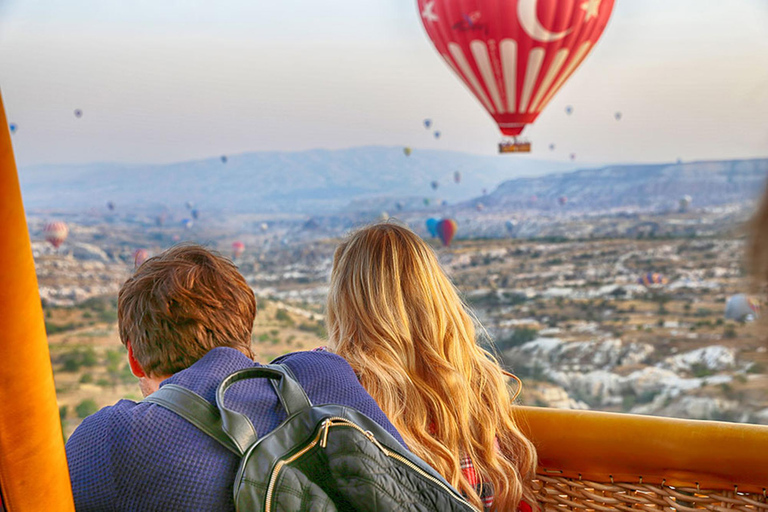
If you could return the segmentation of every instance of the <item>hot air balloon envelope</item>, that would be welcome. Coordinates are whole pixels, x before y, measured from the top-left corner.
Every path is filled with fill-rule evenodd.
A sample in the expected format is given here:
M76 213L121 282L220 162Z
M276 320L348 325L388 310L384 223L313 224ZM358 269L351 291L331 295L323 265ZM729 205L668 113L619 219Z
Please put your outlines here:
M450 245L456 233L457 229L457 224L455 220L451 219L442 219L437 225L437 233L442 243L446 247Z
M237 259L238 258L244 253L245 249L245 244L240 241L236 241L232 243L232 249L233 259Z
M133 254L134 263L137 268L143 264L149 257L149 252L145 249L137 249Z
M437 226L439 222L439 220L435 218L429 218L426 222L426 227L429 233L432 237L437 237L438 233L437 230Z
M454 174L454 181L457 185L458 184L461 182L461 174L459 171L455 171Z
M75 109L74 112L75 117L80 118L81 118L83 114L82 110L78 109Z
M758 317L759 313L759 303L754 299L744 294L737 294L729 298L726 304L725 313L725 318L740 321L745 321L749 319L754 319Z
M220 158L221 162L226 164L228 161L228 157L226 155L222 155Z
M10 131L12 134L16 132L18 127L17 126L15 123L10 123L9 127Z
M437 139L439 139L441 136L441 132L439 131L435 131L434 133L434 137Z
M454 0L417 0L420 16L426 32L440 55L467 86L493 118L504 135L515 136L520 134L526 125L533 123L543 109L590 52L604 30L613 9L614 0L516 0L478 0L458 2Z
M67 238L69 233L69 227L63 222L56 221L45 225L43 232L46 241L47 241L57 249L62 245Z
M662 287L668 283L667 278L660 274L651 272L639 278L638 279L638 284L641 284L649 288L658 288Z
M412 148L408 147L405 147L403 150L404 153L407 157L411 155L412 153Z
M430 184L430 185L433 190L437 190L439 186L439 182L437 181L432 181Z
M432 124L432 120L430 119L425 119L423 122L426 129L428 129L430 128Z

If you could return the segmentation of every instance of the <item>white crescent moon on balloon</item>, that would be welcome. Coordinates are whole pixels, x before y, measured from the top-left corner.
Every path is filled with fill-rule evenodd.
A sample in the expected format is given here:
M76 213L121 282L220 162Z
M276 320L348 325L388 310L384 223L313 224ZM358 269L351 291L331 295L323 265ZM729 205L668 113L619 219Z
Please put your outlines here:
M538 0L518 0L518 19L524 31L533 39L540 42L552 42L557 41L565 37L573 30L569 29L562 32L552 32L543 27L539 21L537 13L537 6Z

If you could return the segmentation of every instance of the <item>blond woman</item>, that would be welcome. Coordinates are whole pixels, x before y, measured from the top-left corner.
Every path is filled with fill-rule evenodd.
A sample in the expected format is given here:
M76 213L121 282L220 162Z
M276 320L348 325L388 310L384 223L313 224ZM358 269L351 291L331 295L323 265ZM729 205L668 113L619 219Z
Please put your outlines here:
M535 503L530 485L536 466L536 454L532 443L522 435L515 422L512 402L502 369L493 357L477 344L473 319L439 264L433 251L421 238L405 227L392 223L383 223L367 227L355 233L339 246L335 253L327 309L329 349L346 359L358 375L360 381L399 431L411 450L434 467L476 506L488 510L515 511L521 503Z

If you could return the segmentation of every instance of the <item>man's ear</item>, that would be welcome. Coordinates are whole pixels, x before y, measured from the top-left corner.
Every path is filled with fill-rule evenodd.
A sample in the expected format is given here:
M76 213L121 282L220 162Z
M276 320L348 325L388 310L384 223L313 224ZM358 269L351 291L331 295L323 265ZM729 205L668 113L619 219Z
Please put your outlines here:
M128 359L130 368L134 376L138 378L143 378L147 376L145 372L139 363L135 358L133 352L132 346L130 340L126 340L126 346L128 353Z

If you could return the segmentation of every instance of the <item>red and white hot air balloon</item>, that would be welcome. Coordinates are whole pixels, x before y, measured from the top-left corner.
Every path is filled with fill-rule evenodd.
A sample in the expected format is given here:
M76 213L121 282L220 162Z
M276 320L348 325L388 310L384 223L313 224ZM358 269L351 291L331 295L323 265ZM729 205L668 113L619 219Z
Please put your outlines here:
M493 118L504 135L513 137L520 135L525 126L532 123L593 48L604 30L612 12L614 0L417 0L420 17L429 37L442 57L473 93Z
M236 241L232 243L232 253L233 259L238 259L244 253L245 249L245 244L240 241Z
M140 267L149 257L149 252L144 248L135 250L133 254L134 262L136 268Z
M46 242L47 241L57 249L64 243L69 233L69 229L64 222L57 221L46 224L43 231Z

